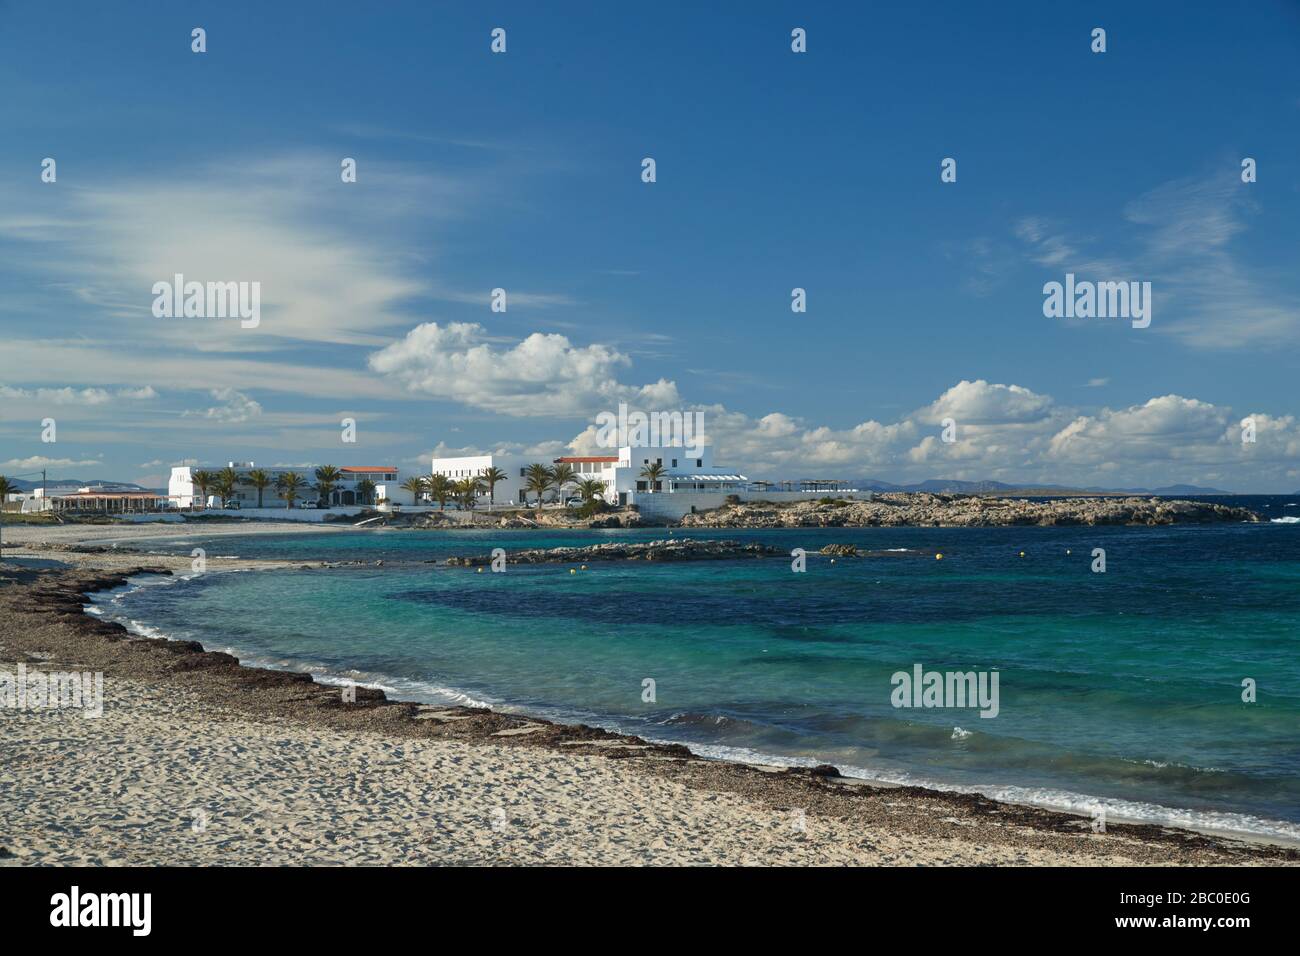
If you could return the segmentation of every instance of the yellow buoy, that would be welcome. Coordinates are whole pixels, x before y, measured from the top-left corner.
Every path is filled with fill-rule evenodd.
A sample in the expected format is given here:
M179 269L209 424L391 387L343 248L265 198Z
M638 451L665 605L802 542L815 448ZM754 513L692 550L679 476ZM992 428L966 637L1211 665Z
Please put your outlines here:
M570 571L571 574L576 574L576 569L571 568Z
M935 558L937 560L941 560L943 556L942 553L936 553Z
M581 565L581 570L586 570L588 569L587 565L583 564L585 565Z
M1072 553L1070 549L1067 549L1066 554L1069 555Z
M1023 558L1025 556L1025 552L1021 551L1019 556Z
M481 567L477 568L477 573L483 573L483 569L484 568Z
M830 563L833 564L835 563L835 559L833 558L831 558Z

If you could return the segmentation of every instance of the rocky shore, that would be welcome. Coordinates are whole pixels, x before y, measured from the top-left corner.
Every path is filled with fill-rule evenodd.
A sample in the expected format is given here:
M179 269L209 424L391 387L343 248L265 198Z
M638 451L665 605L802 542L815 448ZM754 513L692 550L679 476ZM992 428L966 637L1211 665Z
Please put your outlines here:
M801 502L786 504L759 502L729 504L717 509L684 516L681 527L700 528L889 527L918 526L945 527L1144 525L1168 525L1177 523L1260 522L1264 518L1246 508L1197 501L1134 497L1115 498L1086 497L1033 501L1015 498L921 493L889 493L876 495L872 501L846 500Z

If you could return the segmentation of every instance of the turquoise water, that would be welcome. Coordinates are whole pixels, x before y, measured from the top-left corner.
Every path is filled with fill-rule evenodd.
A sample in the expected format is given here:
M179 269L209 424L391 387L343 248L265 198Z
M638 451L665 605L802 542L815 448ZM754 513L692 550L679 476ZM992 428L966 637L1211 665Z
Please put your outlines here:
M1300 655L1300 524L1271 524L1162 528L874 529L696 533L686 536L754 540L812 552L831 541L896 552L884 558L830 560L810 553L806 573L792 573L789 558L679 564L595 563L573 575L567 565L511 566L501 574L422 563L461 554L666 536L666 532L376 532L173 541L165 546L184 552L201 545L212 555L382 561L384 566L207 574L185 581L153 579L101 598L101 611L144 632L201 641L245 660L379 685L406 699L482 702L688 744L703 754L799 763L830 762L857 776L985 792L995 797L1077 810L1106 806L1108 819L1148 819L1300 839ZM894 708L891 675L917 665L936 671L998 671L999 711L991 720L972 708ZM1091 572L1093 547L1106 549L1107 573ZM1242 702L1242 679L1257 681L1257 703ZM642 700L646 678L655 681L655 701Z

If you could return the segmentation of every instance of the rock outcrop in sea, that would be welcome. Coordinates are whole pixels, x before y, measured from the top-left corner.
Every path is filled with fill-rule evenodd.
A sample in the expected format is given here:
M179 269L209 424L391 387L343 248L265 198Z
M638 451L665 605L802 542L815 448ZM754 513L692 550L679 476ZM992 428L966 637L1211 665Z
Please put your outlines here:
M656 541L637 543L611 542L583 547L564 547L549 549L533 549L509 552L506 561L513 564L570 563L575 564L596 561L622 560L671 561L707 560L721 560L752 557L759 558L786 553L777 548L760 544L726 540L665 539ZM491 563L491 555L450 556L445 563L452 566L485 566Z
M1246 508L1198 501L1135 497L1079 497L1037 501L1015 498L929 493L884 493L869 501L850 500L810 501L785 504L754 502L735 504L682 517L681 527L707 528L884 527L917 526L952 527L1111 525L1166 525L1178 523L1259 522L1262 516Z

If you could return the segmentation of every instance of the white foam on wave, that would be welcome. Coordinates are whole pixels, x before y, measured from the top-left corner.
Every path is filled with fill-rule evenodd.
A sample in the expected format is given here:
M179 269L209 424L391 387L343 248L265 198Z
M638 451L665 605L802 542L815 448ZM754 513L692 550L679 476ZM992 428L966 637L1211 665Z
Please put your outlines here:
M1158 824L1203 832L1261 839L1300 846L1300 825L1284 821L1266 819L1248 814L1174 808L1152 803L1094 796L1065 790L1004 785L956 785L903 771L874 769L835 764L843 776L870 782L925 788L940 791L981 795L998 802L1030 806L1089 817L1104 808L1108 823ZM749 748L684 742L693 753L708 758L765 766L810 767L825 763L824 759L770 754ZM652 742L681 744L682 740L664 740L646 736Z
M1270 523L1278 523L1289 524L1300 523L1300 517L1292 516L1286 516L1278 518L1270 519Z
M381 690L389 696L448 705L487 708L500 707L501 701L480 698L460 689L428 681L414 680L355 670L338 671L323 663L282 658L272 658L248 652L235 646L205 644L205 649L229 654L239 659L241 665L269 669L311 674L316 682L332 686L358 686ZM177 636L138 619L126 618L119 621L131 632L143 637L170 640L191 640L189 636ZM145 585L141 581L138 586L125 589L114 595L113 602L119 604L121 598ZM87 612L102 616L103 610L94 606L86 608ZM174 584L182 579L169 578L157 583Z

